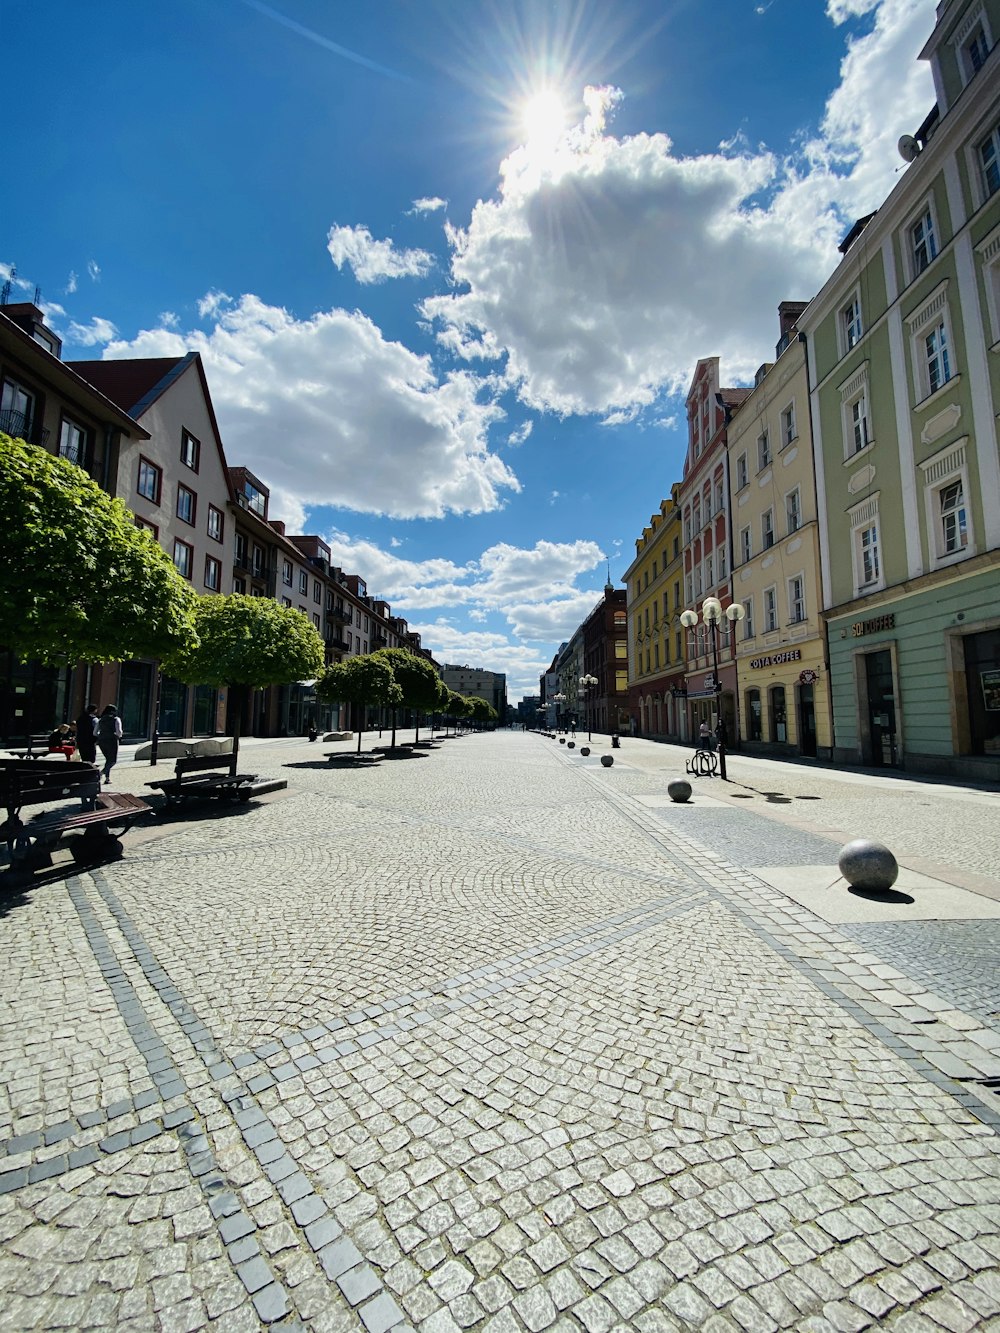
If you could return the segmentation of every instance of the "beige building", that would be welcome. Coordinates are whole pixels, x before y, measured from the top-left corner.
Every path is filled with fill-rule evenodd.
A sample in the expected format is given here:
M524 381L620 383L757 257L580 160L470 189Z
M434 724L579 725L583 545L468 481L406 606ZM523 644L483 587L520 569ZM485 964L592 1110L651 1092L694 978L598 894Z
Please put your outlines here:
M736 629L739 729L744 745L766 752L829 757L831 752L829 674L826 662L805 343L798 338L797 322L805 303L783 302L779 308L780 334L775 361L759 368L753 389L731 416L728 434L731 527L733 540L733 600L743 605L745 616Z

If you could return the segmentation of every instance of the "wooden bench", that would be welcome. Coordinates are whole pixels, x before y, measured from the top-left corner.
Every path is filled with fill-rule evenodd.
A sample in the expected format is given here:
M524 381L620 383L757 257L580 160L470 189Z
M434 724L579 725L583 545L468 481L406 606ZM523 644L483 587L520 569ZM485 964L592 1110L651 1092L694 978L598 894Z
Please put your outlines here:
M191 796L202 798L228 798L245 802L262 789L256 774L236 773L235 755L230 754L182 757L176 761L174 777L147 783L148 787L161 790L166 797L168 805L178 805Z
M0 833L6 842L13 870L29 871L52 865L52 853L65 841L75 861L84 864L120 858L123 850L120 838L140 816L152 812L149 804L134 795L102 791L100 768L83 762L69 764L60 759L0 760L0 801L8 815ZM46 812L35 816L27 825L21 818L22 808L75 798L81 799L84 808L73 812L59 811Z

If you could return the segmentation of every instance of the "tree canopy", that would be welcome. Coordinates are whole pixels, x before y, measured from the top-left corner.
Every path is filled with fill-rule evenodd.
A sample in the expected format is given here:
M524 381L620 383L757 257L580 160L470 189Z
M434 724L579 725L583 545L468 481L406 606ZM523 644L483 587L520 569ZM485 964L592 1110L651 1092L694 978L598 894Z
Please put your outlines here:
M191 641L195 593L150 534L136 527L132 515L119 500L112 499L79 466L0 432L0 640L18 656L55 664L84 660L102 662L169 655Z
M379 655L370 654L351 658L329 667L318 681L316 687L317 698L325 702L339 701L355 703L361 706L379 706L396 707L402 700L402 690L395 680L391 665ZM358 752L360 753L363 727L358 725Z
M388 648L379 650L371 656L388 661L396 682L402 692L401 704L418 712L430 712L437 706L439 677L433 666L426 658L420 657L404 649Z
M303 612L282 606L268 599L235 594L227 596L209 595L197 599L194 619L197 641L168 657L163 664L165 672L185 682L222 686L259 687L316 678L324 667L324 650L320 636Z

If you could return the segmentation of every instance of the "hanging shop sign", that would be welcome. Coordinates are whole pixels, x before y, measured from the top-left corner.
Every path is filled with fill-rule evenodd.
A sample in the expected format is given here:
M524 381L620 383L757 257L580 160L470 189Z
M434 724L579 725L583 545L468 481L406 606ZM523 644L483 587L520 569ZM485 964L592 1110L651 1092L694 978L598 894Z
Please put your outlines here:
M884 615L852 624L851 631L853 637L860 637L895 627L895 613L888 613Z
M801 684L810 685L815 683L818 679L818 673L810 669L805 669L800 672L799 681Z
M791 649L785 651L751 659L749 664L752 669L758 669L795 661L801 660L802 653L800 649Z

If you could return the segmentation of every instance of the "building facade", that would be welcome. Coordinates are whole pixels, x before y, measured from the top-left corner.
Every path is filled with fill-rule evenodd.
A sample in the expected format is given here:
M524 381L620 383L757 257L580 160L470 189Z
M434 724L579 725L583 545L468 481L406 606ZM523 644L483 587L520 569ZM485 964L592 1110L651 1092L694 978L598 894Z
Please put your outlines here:
M841 245L843 260L799 321L808 345L823 582L831 679L834 760L1000 778L1000 458L997 423L1000 400L1000 162L1000 6L996 0L941 0L933 32L922 53L932 67L938 103L916 133L899 141L907 167L879 211L859 220Z
M796 325L806 305L785 301L779 308L780 334L775 361L759 368L753 389L731 415L727 439L730 514L733 534L733 599L741 604L745 615L736 630L740 734L746 747L754 752L830 758L832 748L826 644L819 570L819 547L805 349Z
M583 670L576 684L579 725L587 728L588 732L611 734L627 729L629 724L628 697L628 645L626 589L614 587L609 581L605 586L602 599L581 625Z
M680 740L686 736L687 723L686 682L686 638L678 618L683 609L684 571L683 531L679 501L680 483L674 483L669 499L663 499L636 542L636 558L623 574L627 595L627 608L630 729L637 735L656 740Z

